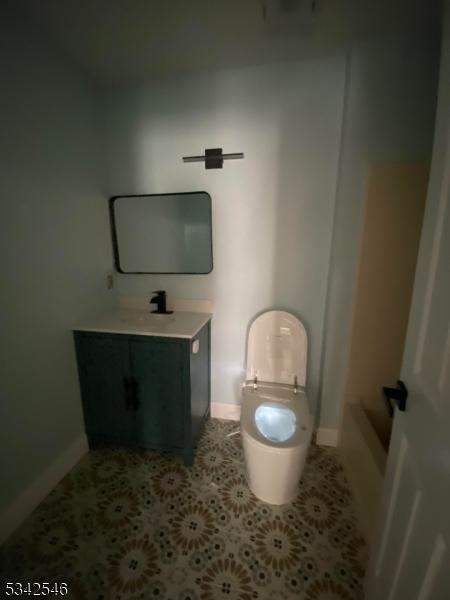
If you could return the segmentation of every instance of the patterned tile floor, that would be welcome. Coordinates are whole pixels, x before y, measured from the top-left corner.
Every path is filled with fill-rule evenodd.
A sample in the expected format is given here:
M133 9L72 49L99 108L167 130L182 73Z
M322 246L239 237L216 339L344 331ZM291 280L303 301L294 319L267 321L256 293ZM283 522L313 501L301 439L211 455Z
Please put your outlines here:
M275 507L262 503L251 494L245 482L245 469L239 435L228 436L238 427L234 422L210 420L198 448L194 466L186 469L178 459L143 450L102 449L91 452L65 478L0 550L1 577L10 581L29 581L68 582L68 598L104 600L140 599L189 600L361 600L366 546L358 530L350 493L335 451L312 445L296 499L289 505Z

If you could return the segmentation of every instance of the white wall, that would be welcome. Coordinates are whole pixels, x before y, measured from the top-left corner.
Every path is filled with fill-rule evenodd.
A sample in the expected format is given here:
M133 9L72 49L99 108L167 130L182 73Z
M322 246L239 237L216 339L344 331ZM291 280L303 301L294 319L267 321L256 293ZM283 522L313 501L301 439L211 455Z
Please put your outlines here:
M84 433L71 326L114 301L106 290L105 275L112 265L107 203L104 187L104 164L100 130L101 118L95 95L79 74L61 62L35 32L2 5L0 66L1 80L0 109L0 243L1 277L0 327L1 331L0 386L0 512Z
M325 301L343 107L345 61L341 57L262 67L248 68L173 80L108 95L109 188L111 195L125 193L156 193L206 190L212 195L214 268L210 275L158 276L118 275L119 294L149 297L152 290L165 288L173 297L213 299L215 306L212 334L212 401L232 404L240 402L240 384L244 375L245 342L249 322L260 312L269 308L283 308L297 314L306 325L310 342L308 385L310 397L315 404L318 395ZM223 170L206 170L202 164L183 164L182 155L201 154L207 147L222 147L225 152L244 151L245 160L225 162Z
M364 203L367 166L371 161L390 160L429 160L431 156L439 55L438 36L433 40L408 39L399 38L379 40L355 46L350 55L341 153L328 295L324 355L323 385L321 397L321 421L324 428L336 428L340 420L344 382L347 364L353 297ZM389 342L389 331L385 341Z

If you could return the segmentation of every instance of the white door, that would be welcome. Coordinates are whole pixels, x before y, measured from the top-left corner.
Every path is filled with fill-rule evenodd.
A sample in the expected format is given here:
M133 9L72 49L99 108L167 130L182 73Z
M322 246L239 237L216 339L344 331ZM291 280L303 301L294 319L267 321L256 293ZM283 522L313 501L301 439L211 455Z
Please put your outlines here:
M410 318L402 369L402 378L409 391L406 412L396 410L382 502L379 538L372 552L366 580L366 600L450 600L450 594L450 13L447 9L442 56L437 119L430 181ZM389 344L389 331L385 342Z

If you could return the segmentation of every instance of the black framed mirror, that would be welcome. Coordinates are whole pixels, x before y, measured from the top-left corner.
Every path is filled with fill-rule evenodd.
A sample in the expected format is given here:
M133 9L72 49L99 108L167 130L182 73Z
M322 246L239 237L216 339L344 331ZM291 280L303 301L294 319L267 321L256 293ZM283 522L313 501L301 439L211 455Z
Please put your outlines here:
M121 274L206 274L211 272L213 267L211 197L206 191L194 192L113 196L110 200L110 210L113 244L116 268Z

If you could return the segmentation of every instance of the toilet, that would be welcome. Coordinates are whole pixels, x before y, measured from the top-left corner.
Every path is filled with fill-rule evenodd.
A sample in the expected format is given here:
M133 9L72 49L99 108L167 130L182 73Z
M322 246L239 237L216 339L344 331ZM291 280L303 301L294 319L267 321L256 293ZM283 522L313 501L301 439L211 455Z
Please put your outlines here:
M303 324L293 315L284 311L267 311L256 318L250 326L247 344L246 380L243 385L241 419L241 434L249 487L258 498L273 505L280 505L292 501L298 493L298 487L312 435L313 424L305 391L307 355L307 335Z

